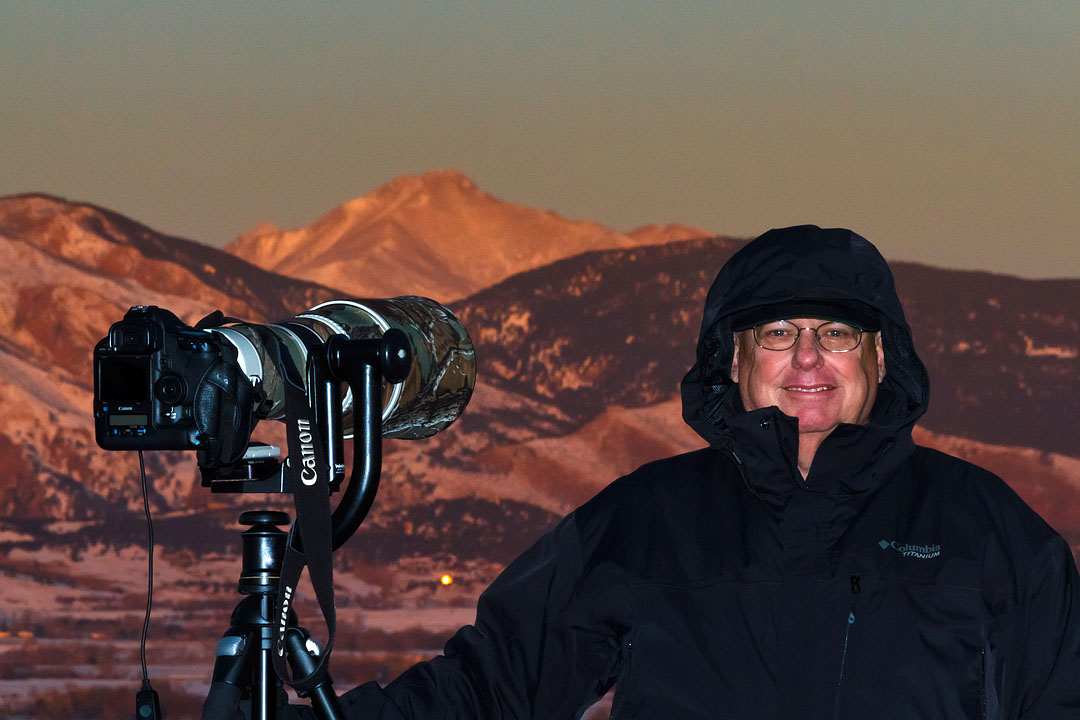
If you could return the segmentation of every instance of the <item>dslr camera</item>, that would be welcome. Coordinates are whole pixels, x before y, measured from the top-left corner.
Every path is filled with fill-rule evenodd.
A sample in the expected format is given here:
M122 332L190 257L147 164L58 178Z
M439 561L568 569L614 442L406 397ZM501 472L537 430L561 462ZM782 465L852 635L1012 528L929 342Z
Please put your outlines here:
M287 387L301 385L310 406L336 407L329 420L340 422L343 438L353 437L353 390L340 373L329 386L314 386L308 372L315 357L332 358L340 369L355 362L357 345L392 335L398 340L379 346L386 350L398 343L408 347L389 365L400 364L401 381L381 382L381 430L384 437L415 439L430 436L452 423L465 408L475 383L475 355L467 331L448 309L426 297L408 296L384 299L327 301L284 321L267 324L245 323L214 313L191 327L167 310L153 306L134 306L97 344L94 351L94 406L96 441L106 450L197 450L200 468L226 468L263 451L249 444L252 429L261 419L285 420Z
M108 450L205 450L212 454L247 441L252 427L252 412L259 389L241 370L235 346L216 333L187 326L171 312L154 306L133 306L94 348L94 411L97 444Z

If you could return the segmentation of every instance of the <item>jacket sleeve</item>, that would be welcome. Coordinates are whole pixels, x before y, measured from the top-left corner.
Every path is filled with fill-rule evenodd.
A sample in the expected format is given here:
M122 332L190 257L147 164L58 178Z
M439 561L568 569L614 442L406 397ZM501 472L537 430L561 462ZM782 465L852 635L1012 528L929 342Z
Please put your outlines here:
M619 668L621 640L620 623L614 620L607 599L612 597L611 578L585 571L577 517L573 513L504 570L479 599L475 624L461 629L446 644L443 655L410 668L384 689L372 682L354 689L341 698L346 715L357 720L394 720L530 718L575 718L610 687Z
M1005 716L1025 720L1059 720L1080 718L1080 578L1070 548L1060 536L1055 536L1043 549L1028 568L1018 607L1018 620L1012 630L1016 650L1012 659L1016 675L1012 678L1016 692Z

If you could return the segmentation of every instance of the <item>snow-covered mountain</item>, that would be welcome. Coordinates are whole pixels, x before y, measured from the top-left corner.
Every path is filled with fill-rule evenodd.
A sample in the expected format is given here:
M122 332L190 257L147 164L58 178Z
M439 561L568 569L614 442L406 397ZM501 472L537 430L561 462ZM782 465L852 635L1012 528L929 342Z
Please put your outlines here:
M480 190L469 178L457 171L446 170L399 177L369 194L332 209L309 227L285 231L269 224L260 225L236 239L226 250L262 268L344 290L356 297L383 297L408 293L424 295L445 302L461 298L519 272L589 250L623 248L710 235L684 225L648 226L623 234L593 222L568 220L550 212L505 202Z

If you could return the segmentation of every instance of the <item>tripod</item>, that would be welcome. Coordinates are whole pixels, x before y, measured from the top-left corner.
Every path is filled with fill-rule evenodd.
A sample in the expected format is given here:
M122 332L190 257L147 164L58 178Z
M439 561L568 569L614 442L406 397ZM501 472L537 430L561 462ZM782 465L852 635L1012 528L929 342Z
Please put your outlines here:
M242 567L237 591L246 596L234 608L228 630L218 643L211 687L203 708L202 720L232 720L243 703L250 701L250 720L275 720L278 704L284 704L285 696L282 681L276 677L271 659L275 604L287 534L276 526L288 523L289 517L283 512L260 510L241 513L239 523L250 527L241 533L242 547ZM296 615L290 612L286 643L290 664L295 674L308 675L315 667L310 637L304 629L296 627ZM325 720L341 720L344 716L328 674L308 694L317 714Z
M274 670L274 631L279 622L292 675L307 678L317 669L318 650L305 630L296 626L296 617L291 607L283 618L277 603L289 535L277 527L290 521L284 512L261 510L241 513L239 521L250 528L242 532L242 568L237 591L245 596L233 610L229 629L218 643L212 685L203 707L202 720L233 720L249 704L248 720L276 720L278 707L286 702L283 683ZM403 332L391 328L379 340L342 340L335 336L326 345L318 363L311 363L308 387L322 390L314 394L314 407L331 430L327 445L333 448L340 440L340 429L335 420L338 381L345 381L352 388L359 412L353 430L354 457L350 482L330 520L333 550L340 546L355 532L369 510L376 494L381 466L381 381L400 382L406 377L411 351ZM321 673L302 694L310 699L318 717L324 720L343 720L344 716L327 672ZM283 464L278 467L279 482L270 477L243 484L242 492L266 492L268 483L293 491ZM215 473L204 472L204 482L244 476L235 467Z

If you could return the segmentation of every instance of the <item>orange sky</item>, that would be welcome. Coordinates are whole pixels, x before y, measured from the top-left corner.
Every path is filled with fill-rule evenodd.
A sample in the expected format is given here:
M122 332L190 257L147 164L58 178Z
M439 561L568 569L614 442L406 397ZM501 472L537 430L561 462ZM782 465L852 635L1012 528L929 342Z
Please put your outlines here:
M873 239L890 258L1040 277L1080 277L1080 2L886 2L838 2L503 4L477 2L312 4L14 3L0 5L0 194L41 191L104 205L163 231L221 246L262 220L297 227L401 174L450 167L466 172L483 189L503 199L627 230L649 222L681 222L721 234L752 235L771 227L806 222L850 227Z

